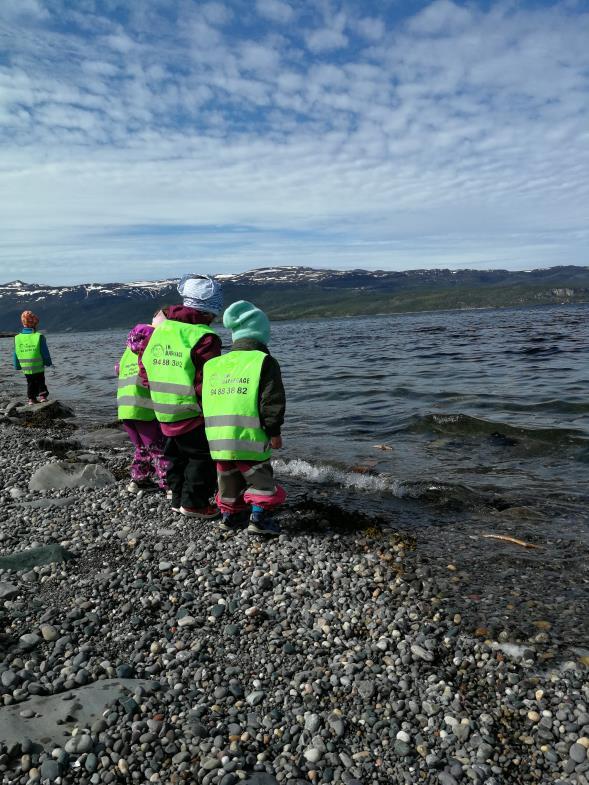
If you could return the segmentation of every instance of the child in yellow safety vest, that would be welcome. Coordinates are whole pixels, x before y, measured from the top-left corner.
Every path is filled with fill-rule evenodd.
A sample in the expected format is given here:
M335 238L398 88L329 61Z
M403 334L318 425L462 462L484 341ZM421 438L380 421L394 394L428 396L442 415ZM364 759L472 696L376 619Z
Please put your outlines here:
M156 329L142 358L152 393L154 409L167 440L164 455L170 461L167 477L171 492L172 510L188 517L204 520L218 517L219 510L211 501L217 489L215 465L210 455L200 403L203 373L206 362L221 355L221 339L210 326L223 307L222 286L213 278L204 274L186 274L180 281L177 288L182 298L182 305L171 305L164 308L157 318L164 318Z
M14 367L18 370L22 370L26 377L28 401L29 405L47 401L49 395L45 379L44 368L52 366L52 362L47 345L45 337L38 332L39 318L32 311L28 310L21 314L22 331L15 337L14 360Z
M130 332L127 339L127 348L116 367L118 377L117 403L119 417L135 449L133 460L130 469L131 482L126 490L135 494L144 486L148 486L154 483L162 490L167 492L168 486L166 477L169 463L164 456L165 437L153 410L148 382L142 365L141 358L149 340L154 331L154 327L147 324L138 324Z
M208 361L204 367L202 402L206 433L212 457L216 461L218 489L216 500L222 515L220 527L226 530L237 530L246 524L250 533L271 536L279 534L281 530L272 517L272 511L286 500L285 490L275 482L270 461L271 450L282 447L281 429L285 412L285 393L279 364L270 354L267 346L270 336L270 323L265 313L249 302L239 301L231 305L224 313L223 324L232 331L232 350L227 354Z

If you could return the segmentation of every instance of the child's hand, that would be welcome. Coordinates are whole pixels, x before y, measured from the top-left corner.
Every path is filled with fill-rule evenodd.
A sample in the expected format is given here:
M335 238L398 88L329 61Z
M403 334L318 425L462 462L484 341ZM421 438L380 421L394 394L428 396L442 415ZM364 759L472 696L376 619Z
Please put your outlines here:
M270 445L272 449L281 449L283 445L282 438L281 436L273 436L270 440Z

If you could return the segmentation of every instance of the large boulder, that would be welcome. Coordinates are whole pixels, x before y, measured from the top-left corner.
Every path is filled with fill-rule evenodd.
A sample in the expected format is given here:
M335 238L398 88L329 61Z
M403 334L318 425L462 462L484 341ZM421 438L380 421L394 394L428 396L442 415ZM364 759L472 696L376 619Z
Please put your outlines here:
M101 488L115 483L116 479L110 471L101 465L64 461L59 461L44 465L36 471L29 482L29 490L34 491L82 487Z
M31 568L37 566L52 563L57 563L72 560L73 556L69 551L59 544L50 544L8 554L0 555L0 569L17 571Z
M46 402L18 407L14 410L18 416L27 422L34 425L42 425L50 423L57 419L65 419L75 417L75 412L70 407L56 400Z
M5 416L9 417L15 414L18 409L23 407L23 402L21 398L17 398L11 400L6 406L4 412Z
M51 748L64 745L66 732L70 733L76 727L87 728L100 718L107 705L116 700L122 700L128 692L132 692L141 686L144 690L153 689L153 682L140 679L111 679L102 680L90 685L51 696L35 696L26 701L0 708L0 743L9 746L28 738L41 746ZM29 718L23 718L23 714L28 714L29 709L33 716Z
M4 581L0 581L0 601L15 599L13 598L19 595L19 588L13 584Z

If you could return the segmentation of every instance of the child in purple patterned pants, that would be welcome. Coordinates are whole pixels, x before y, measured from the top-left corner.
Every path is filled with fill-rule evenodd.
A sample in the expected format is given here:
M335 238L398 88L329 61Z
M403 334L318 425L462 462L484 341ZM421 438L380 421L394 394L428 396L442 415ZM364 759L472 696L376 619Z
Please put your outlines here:
M138 486L145 485L152 481L161 489L167 491L167 485L166 476L169 463L163 456L163 450L166 440L157 421L123 420L123 426L135 448L134 458L130 468L131 480Z
M169 462L163 454L166 439L156 418L152 407L147 378L141 359L154 329L152 325L138 324L130 331L127 341L127 348L116 368L119 379L118 384L117 400L119 417L135 449L133 461L130 468L131 482L127 489L131 492L136 492L143 486L155 483L161 490L168 491L168 486L166 478Z

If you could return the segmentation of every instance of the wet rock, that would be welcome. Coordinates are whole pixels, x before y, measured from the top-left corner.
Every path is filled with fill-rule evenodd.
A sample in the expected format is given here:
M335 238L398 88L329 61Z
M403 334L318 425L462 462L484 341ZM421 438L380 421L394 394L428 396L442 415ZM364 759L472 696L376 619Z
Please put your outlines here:
M418 644L412 644L410 648L415 657L416 657L427 662L432 662L434 659L434 654Z
M61 768L58 762L54 760L48 759L42 762L40 771L40 775L42 780L48 780L49 782L53 782L60 776L61 772Z
M445 772L441 772L437 774L439 785L458 785L458 783L454 776L449 773Z
M29 489L33 491L81 487L102 488L116 482L115 478L109 470L98 464L87 464L64 461L47 464L36 471L29 482Z
M0 707L0 740L7 744L18 744L27 737L35 744L45 747L49 744L56 746L64 744L64 732L70 732L76 727L88 727L101 719L106 705L124 695L125 690L148 689L152 683L145 680L123 680L112 679L104 680L63 693L46 696L35 696L21 703ZM10 681L9 688L14 688L19 679L13 670L14 678ZM31 715L29 719L21 717L22 710ZM2 677L8 672L4 670Z
M60 545L47 545L33 548L10 554L0 556L0 569L18 571L46 564L65 562L73 558L73 554Z
M76 416L73 409L57 400L53 400L36 404L22 406L15 409L15 413L22 419L29 423L33 423L37 426L42 426L46 424L50 424L55 420L67 419Z
M13 584L8 582L0 581L0 601L4 600L8 600L12 599L18 595L19 591L18 587Z
M24 650L31 650L37 647L41 641L41 637L33 633L28 633L20 636L19 643L20 647Z
M582 763L586 761L588 757L588 751L586 747L582 745L576 742L570 747L569 756L574 762L578 764Z
M93 748L93 742L91 736L86 734L80 734L73 737L67 741L64 748L67 753L77 755L88 752Z
M256 706L263 701L265 695L263 691L255 691L246 696L247 703L251 706Z
M42 624L39 629L44 640L48 642L51 642L55 640L60 636L57 630L53 625L49 624Z

